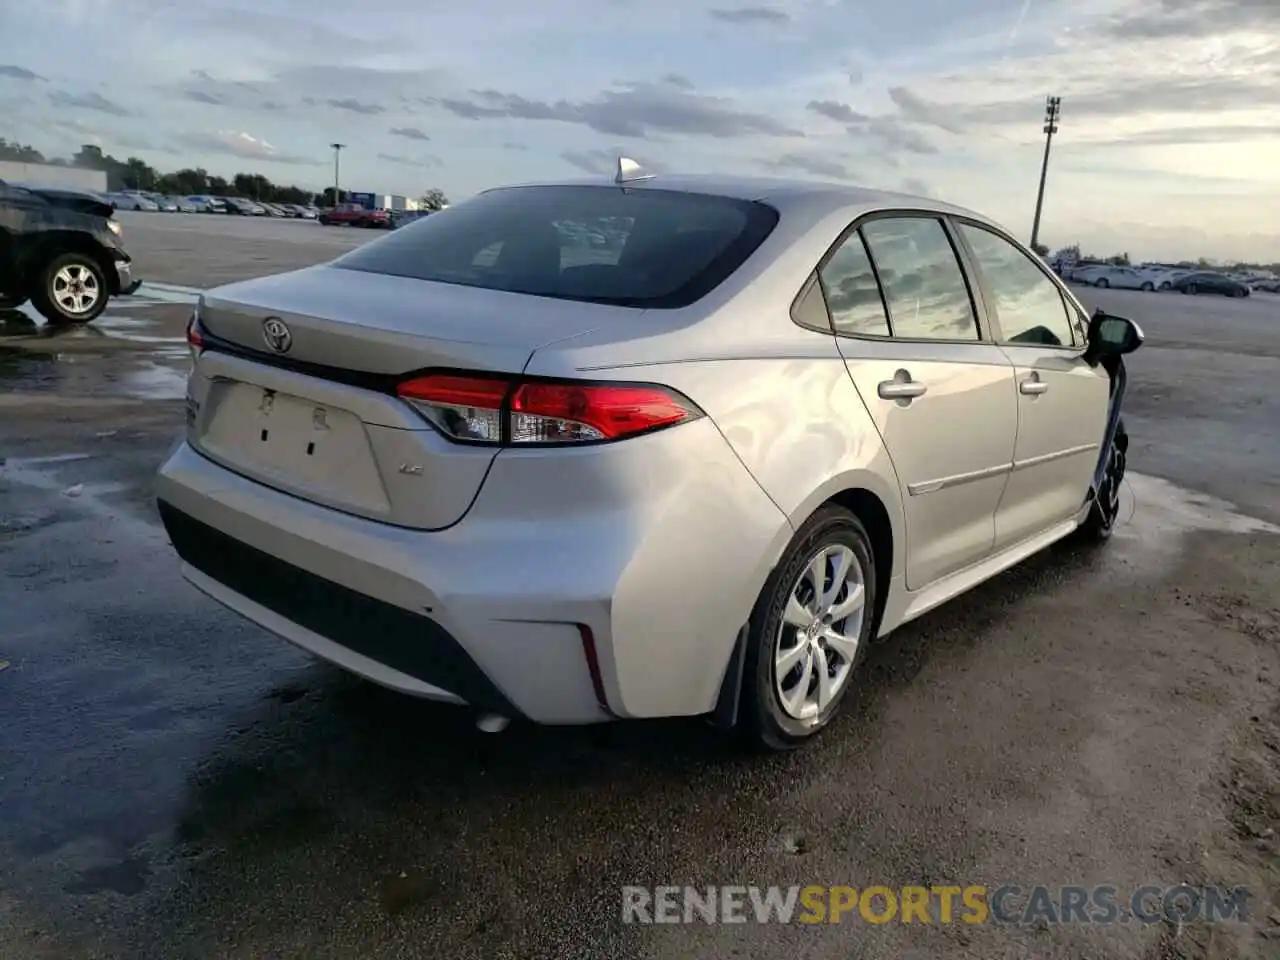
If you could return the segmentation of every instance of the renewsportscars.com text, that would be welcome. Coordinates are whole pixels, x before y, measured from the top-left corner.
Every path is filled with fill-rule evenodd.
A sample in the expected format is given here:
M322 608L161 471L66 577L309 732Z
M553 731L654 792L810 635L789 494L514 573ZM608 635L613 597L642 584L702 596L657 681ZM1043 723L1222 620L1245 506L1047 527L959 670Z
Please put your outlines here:
M845 922L947 924L953 923L1027 925L1042 922L1052 924L1172 923L1215 922L1247 919L1248 891L1243 888L1144 885L1125 892L1113 885L1052 887L1005 885L992 889L982 885L886 886L765 886L728 885L700 887L659 886L655 887L627 886L622 889L622 919L623 923L658 924L720 923L828 924Z

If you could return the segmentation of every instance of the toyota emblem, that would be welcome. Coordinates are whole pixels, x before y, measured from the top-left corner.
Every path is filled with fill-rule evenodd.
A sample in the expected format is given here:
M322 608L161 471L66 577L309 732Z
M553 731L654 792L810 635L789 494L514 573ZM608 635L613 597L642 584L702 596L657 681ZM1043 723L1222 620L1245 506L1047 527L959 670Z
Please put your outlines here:
M272 351L282 354L288 352L292 344L292 335L286 324L278 317L269 317L263 320L263 335L265 343Z

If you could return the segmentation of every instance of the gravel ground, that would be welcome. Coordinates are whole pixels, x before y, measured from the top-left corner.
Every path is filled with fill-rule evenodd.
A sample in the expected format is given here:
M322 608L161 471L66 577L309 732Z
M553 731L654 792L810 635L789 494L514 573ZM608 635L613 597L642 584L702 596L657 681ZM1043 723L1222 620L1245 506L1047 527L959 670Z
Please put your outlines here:
M1085 298L1142 322L1149 342L1132 360L1129 521L1104 550L1057 547L898 632L871 653L850 710L809 749L781 758L742 757L700 722L676 721L573 730L513 728L499 737L476 734L463 712L404 699L312 661L208 601L182 582L152 509L151 476L181 427L183 292L162 290L118 303L96 330L55 336L23 316L0 317L0 758L0 954L5 960L107 958L651 958L663 960L789 955L799 958L1276 958L1280 949L1280 612L1280 452L1273 375L1280 352L1280 297L1240 301L1086 291ZM1211 926L792 925L636 926L619 923L623 884L947 884L1221 884L1253 891L1249 922ZM141 213L126 218L126 237L147 280L202 286L318 262L371 237L359 231L288 222Z

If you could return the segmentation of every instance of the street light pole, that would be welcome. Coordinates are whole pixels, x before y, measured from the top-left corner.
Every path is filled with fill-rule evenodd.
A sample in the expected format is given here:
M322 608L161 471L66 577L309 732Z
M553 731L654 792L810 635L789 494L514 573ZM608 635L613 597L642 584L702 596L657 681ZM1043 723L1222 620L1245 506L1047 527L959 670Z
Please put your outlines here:
M333 203L335 207L340 203L340 151L347 145L335 142L330 145L334 152L334 196Z
M1058 130L1058 123L1060 116L1060 97L1051 95L1046 98L1046 110L1043 131L1046 135L1045 146L1034 218L1031 236L1031 245L1034 251L1037 244L1046 182L1050 151L1053 136Z

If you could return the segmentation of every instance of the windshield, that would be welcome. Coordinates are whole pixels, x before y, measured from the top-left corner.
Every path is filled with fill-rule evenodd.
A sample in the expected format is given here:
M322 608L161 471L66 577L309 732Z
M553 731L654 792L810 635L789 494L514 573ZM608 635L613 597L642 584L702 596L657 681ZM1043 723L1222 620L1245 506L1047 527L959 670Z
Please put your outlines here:
M596 186L543 186L498 189L422 219L334 261L339 268L556 298L650 308L673 308L688 305L718 286L750 256L778 222L778 212L762 203L683 192Z

